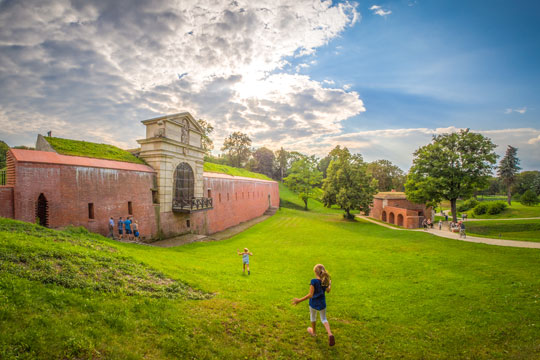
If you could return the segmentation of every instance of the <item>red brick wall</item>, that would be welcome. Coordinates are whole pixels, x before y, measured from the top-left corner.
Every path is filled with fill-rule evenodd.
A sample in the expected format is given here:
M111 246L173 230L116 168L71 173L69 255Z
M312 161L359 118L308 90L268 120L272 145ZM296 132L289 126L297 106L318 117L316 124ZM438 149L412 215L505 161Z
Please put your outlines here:
M189 232L203 234L210 234L221 231L238 224L263 215L269 206L279 207L279 188L277 182L253 179L235 178L225 175L221 177L212 173L211 177L204 176L204 197L211 197L213 201L213 209L189 214L181 214L170 212L160 214L162 237L168 237ZM190 220L190 228L187 227L187 220Z
M14 218L13 209L13 186L0 186L0 217L9 218Z
M124 219L128 214L128 201L132 202L133 213L134 219L138 220L141 236L149 237L154 233L156 227L152 201L151 189L153 185L153 173L134 171L49 164L19 162L16 167L16 183L14 191L15 218L23 221L34 222L36 214L36 203L39 196L42 192L48 201L49 227L54 228L64 227L68 225L83 226L93 232L108 235L108 220L111 215L116 219L121 215ZM94 219L89 219L88 203L94 203Z
M426 208L425 205L413 203L405 199L390 199L386 200L386 206L383 207L384 200L375 198L373 202L373 206L371 207L370 216L374 218L407 228L418 228L421 224L422 219L427 215L429 216L431 208ZM400 214L403 219L403 224L398 224L398 218ZM394 217L394 220L391 219L391 213ZM386 218L385 220L383 212L385 213Z

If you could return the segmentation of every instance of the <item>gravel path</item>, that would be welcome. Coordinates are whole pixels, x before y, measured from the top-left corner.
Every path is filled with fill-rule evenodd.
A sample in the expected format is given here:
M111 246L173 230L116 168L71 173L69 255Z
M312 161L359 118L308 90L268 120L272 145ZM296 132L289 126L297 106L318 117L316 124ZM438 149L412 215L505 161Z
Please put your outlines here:
M500 246L528 248L533 248L540 249L540 242L533 242L509 240L467 236L466 238L460 238L458 233L453 233L446 230L430 229L426 230L420 229L407 229L394 227L377 221L368 217L360 215L357 215L358 218L368 221L381 226L395 230L412 231L423 231L438 236L456 240ZM509 220L521 220L519 219L506 219ZM535 219L534 217L529 219ZM503 220L502 218L497 220ZM470 219L466 221L471 221Z

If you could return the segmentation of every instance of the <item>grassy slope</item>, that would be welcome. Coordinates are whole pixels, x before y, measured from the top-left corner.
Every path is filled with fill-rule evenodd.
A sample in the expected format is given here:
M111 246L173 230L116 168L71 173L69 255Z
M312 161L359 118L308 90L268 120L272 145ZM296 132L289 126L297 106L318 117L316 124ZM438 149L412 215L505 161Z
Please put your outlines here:
M532 206L526 206L516 201L512 201L512 205L499 214L492 215L486 214L478 216L473 214L473 209L466 211L470 218L489 219L517 218L540 217L540 205ZM441 205L444 210L450 210L450 204L447 200L441 204ZM502 200L497 197L493 196L485 199L485 201L496 201L494 200L506 201L506 198L502 199ZM464 201L458 200L457 204L458 206ZM458 213L459 216L462 213ZM437 212L439 209L437 207Z
M467 222L467 233L474 236L488 237L515 240L540 242L540 220L507 220L501 221L491 220L489 221L471 221Z
M54 149L60 154L67 155L88 157L104 159L121 161L142 164L144 164L144 162L129 152L108 144L101 144L83 141L50 137L45 138Z
M239 176L252 178L256 178L266 180L273 180L265 175L248 171L248 170L241 168L237 168L225 165L210 163L205 161L204 166L204 171L207 172L221 173L230 175L235 176Z
M448 240L416 232L398 232L368 223L343 221L340 213L332 214L283 208L275 216L228 240L208 243L196 243L176 248L157 248L100 240L173 279L182 279L193 287L217 294L209 300L190 300L95 292L85 289L69 289L52 284L46 284L3 273L0 279L0 355L21 353L28 358L40 357L167 358L345 358L538 358L540 354L540 266L540 250L508 248ZM324 263L333 276L333 289L327 298L329 319L337 339L337 346L330 349L324 336L313 339L307 336L308 311L306 302L293 307L289 300L307 294L315 263ZM248 246L252 252L252 276L242 276L240 259L234 250ZM0 232L0 243L5 243L11 234ZM290 194L281 193L288 201L294 201Z

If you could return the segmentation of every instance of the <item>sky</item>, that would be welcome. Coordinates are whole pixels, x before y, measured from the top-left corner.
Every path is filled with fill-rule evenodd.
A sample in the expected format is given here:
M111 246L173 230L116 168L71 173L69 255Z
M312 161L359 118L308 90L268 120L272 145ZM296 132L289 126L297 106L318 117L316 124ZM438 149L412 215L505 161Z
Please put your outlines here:
M145 133L141 120L186 111L213 124L214 153L219 152L224 138L236 130L249 134L254 147L294 150L323 157L336 145L346 146L354 153L361 153L367 162L386 158L405 170L411 168L414 150L430 142L433 135L469 128L492 139L502 156L509 144L517 148L523 170L540 170L540 2L519 0L481 0L309 1L197 1L181 0L125 1L53 0L0 1L0 139L11 145L34 145L37 134L52 131L53 136L113 144L123 148L134 148Z

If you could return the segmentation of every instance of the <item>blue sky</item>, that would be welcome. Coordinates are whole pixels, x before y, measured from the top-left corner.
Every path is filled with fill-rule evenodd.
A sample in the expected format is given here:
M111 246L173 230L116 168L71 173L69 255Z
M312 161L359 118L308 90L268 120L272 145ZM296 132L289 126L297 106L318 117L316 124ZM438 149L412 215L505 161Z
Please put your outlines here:
M509 144L517 147L523 170L540 169L540 24L540 4L534 1L441 1L403 0L379 2L261 1L212 2L159 0L154 2L53 0L19 2L0 0L0 137L11 145L32 144L37 134L52 130L53 135L115 144L125 148L134 147L145 131L139 121L164 114L187 111L214 124L216 152L227 135L238 130L249 133L256 147L285 148L323 156L337 144L345 145L369 161L385 158L408 170L414 150L430 141L432 135L467 128L483 133L495 142L501 155Z

